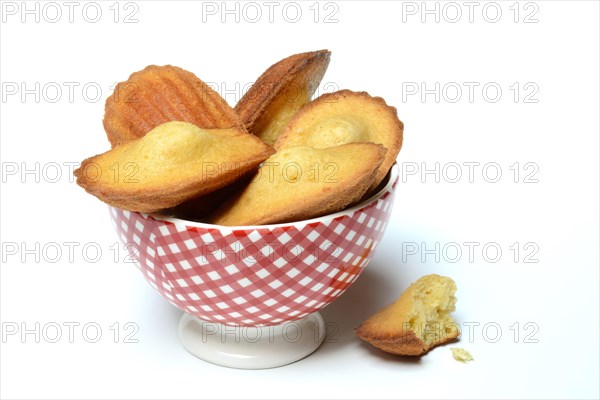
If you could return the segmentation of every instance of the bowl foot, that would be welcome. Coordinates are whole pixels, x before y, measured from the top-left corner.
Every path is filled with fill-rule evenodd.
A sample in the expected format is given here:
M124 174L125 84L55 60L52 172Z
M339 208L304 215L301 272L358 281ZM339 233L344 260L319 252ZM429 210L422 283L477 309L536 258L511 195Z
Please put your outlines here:
M244 369L259 369L272 368L286 365L306 357L318 348L325 338L325 325L320 313L316 312L298 321L287 322L280 325L259 327L251 326L228 326L223 324L207 322L199 319L188 314L184 314L180 320L179 327L180 338L185 349L195 356L211 363L222 366Z

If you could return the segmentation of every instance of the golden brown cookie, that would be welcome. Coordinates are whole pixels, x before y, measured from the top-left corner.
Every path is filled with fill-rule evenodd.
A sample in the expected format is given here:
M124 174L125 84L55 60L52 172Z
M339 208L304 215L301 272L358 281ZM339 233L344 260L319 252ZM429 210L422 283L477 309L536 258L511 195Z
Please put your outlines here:
M274 145L276 149L282 149L293 146L304 145L322 148L353 142L371 142L381 144L388 149L385 159L381 165L371 189L375 188L384 178L395 161L402 145L403 137L403 124L398 118L396 108L387 105L381 97L373 97L365 92L355 92L348 90L342 90L337 92L323 95L302 107L299 111L283 130Z
M232 198L247 185L257 172L257 168L253 169L237 179L232 183L222 188L216 190L205 195L188 200L172 208L163 211L162 213L169 216L190 221L204 222L207 217L227 201Z
M254 136L249 134L242 128L217 129L205 130L185 122L174 121L160 125L142 137L120 145L105 153L86 159L74 173L78 184L91 194L110 205L131 211L152 212L176 206L184 201L203 195L228 185L256 167L274 153L273 149Z
M203 129L241 127L242 122L234 111L220 95L192 73L178 67L150 65L143 70L133 73L127 81L119 83L110 97L106 100L103 124L109 140L113 147L143 136L158 125L171 121L182 121L191 123Z
M398 300L379 311L362 323L355 331L356 335L363 340L389 353L400 355L420 356L424 354L434 347L454 340L461 334L458 325L452 320L450 313L455 310L456 296L455 298L456 285L452 279L433 274L422 277L414 283L402 294Z
M249 132L259 137L269 144L273 144L281 130L299 109L303 105L309 102L326 72L330 59L330 53L327 49L293 55L282 60L267 69L235 106L235 110L239 115Z
M209 221L214 224L232 226L271 224L309 219L338 211L360 200L373 181L376 172L385 155L386 151L383 146L370 143L354 143L323 149L318 149L306 146L291 147L280 151L265 161L252 181L238 196L216 212Z

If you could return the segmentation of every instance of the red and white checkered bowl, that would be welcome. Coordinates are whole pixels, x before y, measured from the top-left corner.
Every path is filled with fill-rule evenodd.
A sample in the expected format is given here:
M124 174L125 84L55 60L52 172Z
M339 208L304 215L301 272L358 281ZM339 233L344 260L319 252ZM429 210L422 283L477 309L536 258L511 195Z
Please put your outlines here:
M111 208L111 215L120 239L136 252L140 268L148 281L164 298L185 312L205 321L237 326L263 326L276 325L300 319L320 309L342 294L358 277L371 259L383 235L391 212L399 168L395 164L388 175L385 187L375 195L358 205L337 213L309 220L280 224L246 227L226 227L183 220L154 214L150 215Z

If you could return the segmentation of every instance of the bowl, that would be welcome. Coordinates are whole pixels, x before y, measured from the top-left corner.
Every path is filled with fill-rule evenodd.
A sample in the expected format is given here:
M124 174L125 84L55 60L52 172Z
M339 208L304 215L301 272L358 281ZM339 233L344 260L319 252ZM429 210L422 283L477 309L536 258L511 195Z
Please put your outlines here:
M360 204L336 213L304 221L268 225L228 227L196 222L155 214L146 214L111 208L111 215L120 238L135 255L140 269L147 280L165 299L186 313L181 323L186 325L195 320L206 341L206 331L225 330L230 327L249 334L248 328L283 327L295 322L295 328L300 326L298 321L322 324L318 311L341 295L359 276L371 259L381 240L390 217L398 175L398 167L394 164L378 192Z

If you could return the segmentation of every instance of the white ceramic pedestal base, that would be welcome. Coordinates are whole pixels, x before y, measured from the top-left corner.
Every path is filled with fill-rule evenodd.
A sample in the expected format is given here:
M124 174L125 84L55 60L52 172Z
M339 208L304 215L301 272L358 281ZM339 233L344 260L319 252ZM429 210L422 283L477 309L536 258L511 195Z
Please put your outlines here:
M188 314L183 315L179 324L179 333L183 345L189 352L197 357L214 364L228 367L244 369L260 369L277 367L289 364L305 357L315 351L325 338L325 325L320 313L316 312L300 320L288 322L281 325L260 327L237 327L203 321Z

